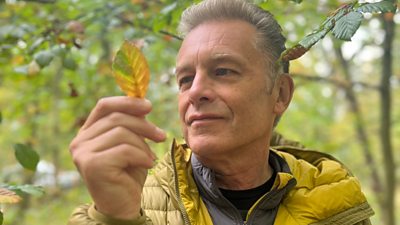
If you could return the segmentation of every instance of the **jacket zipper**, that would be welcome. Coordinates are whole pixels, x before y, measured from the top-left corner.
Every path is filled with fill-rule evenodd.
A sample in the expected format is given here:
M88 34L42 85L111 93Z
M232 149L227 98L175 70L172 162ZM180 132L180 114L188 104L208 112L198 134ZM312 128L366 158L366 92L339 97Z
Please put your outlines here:
M181 211L184 222L186 225L190 225L190 220L189 220L187 212L183 204L180 193L179 188L178 180L177 177L177 173L176 164L174 156L175 152L173 149L171 153L171 158L173 166L174 173L175 175L175 180L174 178L175 184L175 189L177 197L177 199L180 210Z
M280 191L275 189L273 190L272 190L268 193L261 197L259 201L257 201L257 204L251 208L250 214L247 216L247 220L245 221L244 221L243 225L247 225L249 221L251 221L252 218L255 211L258 210L259 207L262 201L266 201L272 198L272 196L274 196ZM294 180L289 180L287 186L285 187L289 187L289 185L292 185L293 181ZM275 223L274 221L273 223Z

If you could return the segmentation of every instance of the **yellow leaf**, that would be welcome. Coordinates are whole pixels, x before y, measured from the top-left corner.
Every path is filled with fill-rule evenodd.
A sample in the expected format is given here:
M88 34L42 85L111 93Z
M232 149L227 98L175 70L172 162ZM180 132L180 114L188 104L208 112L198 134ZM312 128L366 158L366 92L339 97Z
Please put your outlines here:
M22 200L21 197L16 194L16 193L5 188L0 188L0 203L17 203Z
M142 53L135 45L133 42L125 41L120 48L117 53L113 61L112 68L112 73L115 78L117 83L127 96L136 97L142 98L145 96L148 86L150 78L150 71L146 59Z

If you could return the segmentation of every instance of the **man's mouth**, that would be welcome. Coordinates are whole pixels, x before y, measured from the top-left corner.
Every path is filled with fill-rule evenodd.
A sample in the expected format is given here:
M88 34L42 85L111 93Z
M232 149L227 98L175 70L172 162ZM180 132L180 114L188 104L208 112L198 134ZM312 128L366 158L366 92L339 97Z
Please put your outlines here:
M205 122L211 122L217 120L222 119L222 117L217 115L211 114L194 114L190 116L189 116L187 124L190 125L194 124L192 123Z

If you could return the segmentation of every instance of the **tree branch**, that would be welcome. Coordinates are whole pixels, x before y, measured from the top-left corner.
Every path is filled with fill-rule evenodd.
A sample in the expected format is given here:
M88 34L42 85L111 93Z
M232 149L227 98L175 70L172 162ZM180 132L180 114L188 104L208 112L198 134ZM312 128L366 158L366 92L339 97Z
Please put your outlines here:
M390 80L393 73L393 57L392 52L395 33L395 24L393 18L393 13L389 13L381 15L381 20L385 31L384 40L382 43L382 48L384 52L382 59L382 69L380 97L381 99L381 125L380 129L381 149L383 153L386 183L385 198L385 210L382 211L385 224L390 225L395 225L395 200L394 202L396 191L396 168L394 160L393 151L391 126L392 113L391 115L392 100Z
M56 0L23 0L26 2L33 2L45 4L52 4L56 2Z
M182 41L183 39L179 36L177 35L164 30L159 30L158 33L169 36L175 39ZM136 24L135 24L131 21L125 18L121 15L117 16L117 18L124 24L126 24L130 26L137 26ZM137 25L141 28L149 31L153 31L153 29L152 28L142 24Z
M295 78L317 82L321 82L325 83L332 84L340 88L345 89L356 86L359 86L363 88L368 89L379 91L380 87L376 85L370 84L363 82L349 82L347 81L334 78L317 76L318 75L309 75L297 73L291 73L290 75L294 78Z

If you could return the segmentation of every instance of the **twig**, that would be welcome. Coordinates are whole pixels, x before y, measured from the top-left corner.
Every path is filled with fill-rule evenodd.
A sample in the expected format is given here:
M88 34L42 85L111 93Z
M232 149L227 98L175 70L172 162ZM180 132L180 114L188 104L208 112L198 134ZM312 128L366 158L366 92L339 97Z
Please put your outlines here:
M343 80L330 78L328 77L324 77L313 75L308 75L296 73L291 73L291 75L292 77L301 79L319 82L322 82L332 84L339 87L340 88L346 88L356 86L360 86L367 89L378 90L376 91L380 90L380 87L376 85L369 84L364 82L353 82L349 83L349 82Z
M182 41L183 39L179 36L177 35L164 30L159 30L158 32L161 34L167 35L178 40ZM116 17L122 22L131 26L135 26L136 24L120 15L120 16ZM153 30L152 28L142 24L139 24L139 27L146 30L150 31L154 31Z

